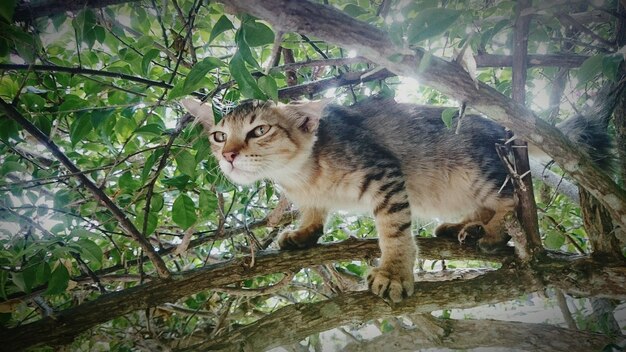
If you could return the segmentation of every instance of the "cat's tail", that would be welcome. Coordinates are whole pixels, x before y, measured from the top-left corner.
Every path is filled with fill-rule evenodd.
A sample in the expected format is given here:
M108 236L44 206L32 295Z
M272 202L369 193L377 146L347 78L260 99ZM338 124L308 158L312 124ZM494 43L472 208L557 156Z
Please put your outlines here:
M607 130L607 123L606 119L596 118L580 114L563 121L555 126L560 130L576 145L584 152L600 167L609 172L614 169L615 161L615 153L613 149L613 142ZM551 161L550 157L536 146L529 144L529 156L545 164Z

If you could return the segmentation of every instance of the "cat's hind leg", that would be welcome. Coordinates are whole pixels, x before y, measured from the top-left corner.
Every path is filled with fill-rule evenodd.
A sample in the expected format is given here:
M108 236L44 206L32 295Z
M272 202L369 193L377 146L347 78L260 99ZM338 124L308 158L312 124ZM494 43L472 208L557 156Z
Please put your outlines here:
M490 220L482 225L484 232L483 236L479 239L478 244L479 249L486 253L493 253L505 247L511 237L508 235L505 224L505 218L508 213L514 210L515 206L515 201L512 199L504 199L495 210L494 214Z
M482 207L471 215L466 217L460 223L443 223L436 228L435 233L436 237L452 238L456 238L462 243L473 243L477 241L481 251L488 253L493 253L504 247L511 237L506 233L505 220L505 216L515 208L515 200L512 198L500 198L492 207Z
M481 207L481 208L469 216L466 216L460 223L441 223L435 230L435 236L441 238L457 239L461 244L466 243L474 243L485 235L484 225L490 222L496 212L490 208Z
M300 224L298 228L294 230L285 230L278 236L277 243L281 249L291 249L306 248L314 246L323 233L323 227L327 214L327 210L315 208L300 208Z

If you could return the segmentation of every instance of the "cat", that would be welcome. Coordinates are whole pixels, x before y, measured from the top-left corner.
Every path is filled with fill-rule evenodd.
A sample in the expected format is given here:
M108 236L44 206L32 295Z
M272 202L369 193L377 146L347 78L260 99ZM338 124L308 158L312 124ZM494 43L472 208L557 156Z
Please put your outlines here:
M299 209L301 215L298 229L282 231L277 240L280 249L306 248L315 245L323 232L323 226L328 213L337 210L371 213L374 217L382 254L379 266L371 269L367 279L370 290L377 295L397 303L414 292L413 268L418 251L410 230L413 218L434 218L457 221L443 223L435 229L435 236L452 237L479 236L478 247L489 252L506 245L510 238L505 231L504 218L517 205L512 183L506 182L507 172L496 151L496 143L505 143L505 129L489 119L476 115L469 115L462 119L459 134L442 122L443 107L424 106L396 103L393 99L369 98L348 107L330 104L325 101L297 102L286 104L257 101L245 101L215 125L211 106L192 99L184 99L181 104L203 124L209 135L213 152L223 173L236 184L247 185L263 179L273 180ZM583 130L580 123L570 123L572 129Z

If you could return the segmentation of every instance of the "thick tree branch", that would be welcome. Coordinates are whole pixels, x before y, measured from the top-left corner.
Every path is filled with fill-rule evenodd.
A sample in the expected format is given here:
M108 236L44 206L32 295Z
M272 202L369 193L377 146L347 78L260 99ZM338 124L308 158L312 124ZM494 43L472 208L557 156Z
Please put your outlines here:
M620 287L626 281L626 268L622 266L613 267L609 265L603 269L601 264L585 259L577 261L550 261L542 264L542 272L547 273L538 280L531 277L528 271L504 268L469 280L457 280L430 282L417 282L415 294L399 305L393 306L380 299L375 299L370 292L355 292L347 293L326 301L306 304L294 304L280 309L268 316L213 340L192 346L187 350L251 351L262 350L297 342L313 334L346 324L396 316L404 314L428 313L437 309L460 309L502 302L521 295L545 289L542 282L550 286L563 287L571 285L563 282L570 279L549 281L543 279L570 275L574 278L583 280L585 286L600 284L599 277L608 278L614 290L619 290L621 296L626 295L626 288ZM615 280L609 279L609 275L618 274L622 278ZM593 275L583 279L579 270ZM596 270L608 270L601 273L591 273Z
M526 59L528 67L552 67L575 68L580 66L590 56L570 54L556 54L536 55L530 54ZM477 68L500 67L511 67L513 62L513 56L489 54L479 54L474 56L477 64Z
M14 12L13 21L18 22L33 20L39 18L66 12L73 12L88 8L101 8L113 5L140 1L138 0L76 0L72 1L62 0L50 0L46 1L40 1L36 2L24 1L19 2Z
M535 54L527 55L527 67L551 67L574 68L580 67L584 61L590 56L573 54ZM373 63L362 57L355 57L353 58L338 58L332 59L312 60L272 67L269 72L282 71L289 69L297 69L305 67L312 67L335 66L348 65L362 63ZM513 62L513 56L509 55L483 54L474 55L478 68L505 67L511 67Z
M526 141L514 140L512 154L513 154L516 171L520 176L520 182L516 190L519 200L517 208L517 214L524 232L522 241L515 242L523 246L516 246L517 253L525 253L520 258L528 260L542 250L542 245L538 225L537 210L534 195L533 184L531 175L526 173L530 170ZM532 4L532 0L521 0L516 2L516 15L513 48L512 85L512 99L521 105L525 105L526 101L528 39L531 15L523 15L523 12L530 8Z
M232 10L248 13L270 22L278 30L307 34L338 45L346 49L356 50L360 55L398 75L413 77L441 92L462 101L512 130L519 136L538 146L549 155L608 209L613 219L622 227L626 228L626 190L622 189L605 173L601 170L555 127L537 117L522 105L514 102L486 84L480 83L478 90L469 74L456 64L434 57L430 57L429 65L422 70L417 70L424 53L420 51L410 51L396 47L385 33L378 29L355 19L331 7L305 1L271 0L221 0Z
M171 279L155 279L145 284L121 291L104 295L95 300L61 312L54 316L16 328L0 332L0 340L5 341L18 349L24 348L38 344L61 344L69 342L78 334L96 325L133 311L176 300L207 289L219 287L246 279L279 272L286 272L338 261L353 260L379 257L380 253L376 239L363 240L351 239L340 243L319 245L311 249L299 251L277 251L271 250L255 254L255 265L250 268L251 258L246 256L180 274L173 274ZM471 248L460 247L457 242L443 239L431 239L417 238L423 259L465 259L501 261L512 256L512 249L498 255L486 255Z
M537 161L530 159L530 169L533 176L541 180L545 184L553 188L556 192L560 193L576 203L580 203L580 199L577 186L562 176L553 172Z
M431 317L432 324L440 328L440 334L432 335L418 327L410 329L397 328L390 332L369 340L358 343L351 343L342 350L346 352L359 351L365 352L386 350L389 346L393 346L394 350L408 351L413 350L417 346L421 348L440 348L464 350L478 348L493 348L503 350L521 350L537 352L546 352L563 351L576 352L599 351L609 344L621 341L624 336L617 336L611 337L601 334L564 328L552 325L492 320L461 320L439 319Z
M7 116L15 121L47 148L71 173L75 174L82 184L91 192L93 196L107 208L117 220L124 232L133 238L146 253L153 264L159 276L163 278L169 277L170 274L163 260L155 250L147 239L143 237L136 227L128 218L124 212L101 189L76 167L72 161L61 151L59 147L34 125L20 114L13 106L0 99L0 108Z

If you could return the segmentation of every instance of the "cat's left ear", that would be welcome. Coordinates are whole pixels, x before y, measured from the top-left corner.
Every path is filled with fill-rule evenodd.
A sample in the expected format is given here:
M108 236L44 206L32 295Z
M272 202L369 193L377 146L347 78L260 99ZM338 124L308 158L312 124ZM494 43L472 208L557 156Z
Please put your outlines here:
M196 121L200 122L207 130L213 127L214 123L214 119L213 112L211 105L202 102L196 99L192 98L187 98L180 101L182 105L190 114L196 118Z
M278 108L283 108L287 113L295 119L299 129L304 132L314 132L317 130L320 121L322 117L324 108L331 103L332 99L323 99L321 100L302 102L296 102L290 103Z

